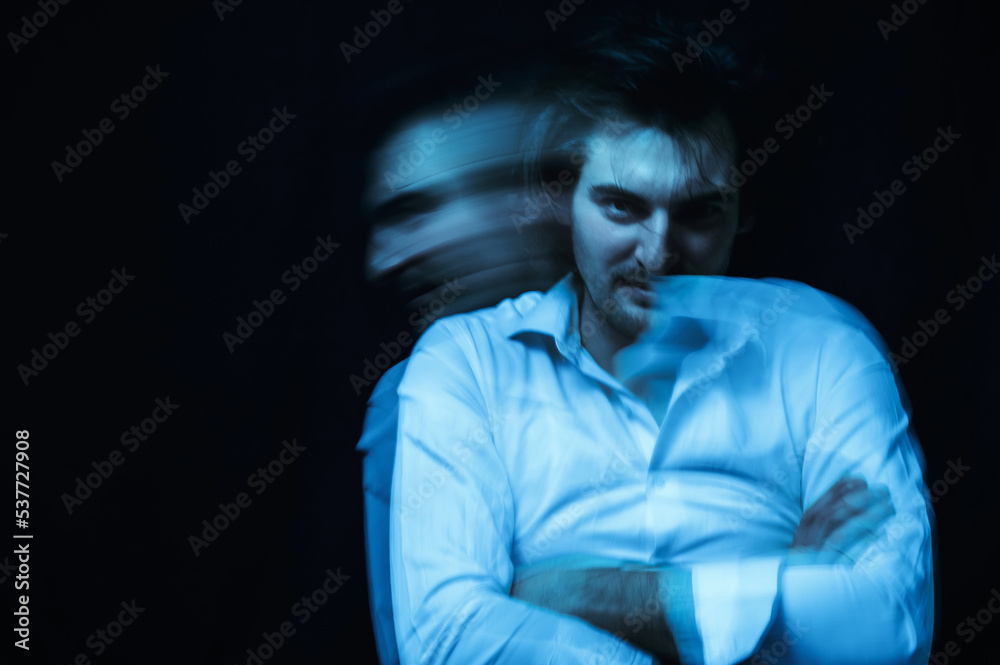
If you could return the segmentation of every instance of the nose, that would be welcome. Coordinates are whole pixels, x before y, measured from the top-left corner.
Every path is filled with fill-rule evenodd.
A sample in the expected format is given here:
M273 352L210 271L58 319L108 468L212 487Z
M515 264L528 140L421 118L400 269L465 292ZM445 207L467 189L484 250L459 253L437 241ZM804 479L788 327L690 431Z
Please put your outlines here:
M639 263L652 275L665 275L676 266L680 258L674 246L672 235L672 225L667 212L662 209L658 209L642 224L636 257Z

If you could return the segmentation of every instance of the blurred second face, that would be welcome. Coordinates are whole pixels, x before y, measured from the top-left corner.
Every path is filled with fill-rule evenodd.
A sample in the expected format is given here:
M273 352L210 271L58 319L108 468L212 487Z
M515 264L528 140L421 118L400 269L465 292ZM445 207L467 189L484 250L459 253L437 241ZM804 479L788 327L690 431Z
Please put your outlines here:
M390 282L403 293L413 311L434 308L424 313L437 317L497 304L502 299L528 290L548 288L569 266L549 259L538 243L555 247L566 240L565 229L546 219L536 219L529 237L511 216L524 210L526 201L519 175L523 157L519 151L527 116L523 107L493 99L463 118L453 114L446 123L440 113L428 113L413 118L387 137L370 161L369 185L363 199L374 224L366 259L367 278L376 282ZM451 298L446 282L459 285L458 298ZM528 236L535 246L530 254L525 241Z

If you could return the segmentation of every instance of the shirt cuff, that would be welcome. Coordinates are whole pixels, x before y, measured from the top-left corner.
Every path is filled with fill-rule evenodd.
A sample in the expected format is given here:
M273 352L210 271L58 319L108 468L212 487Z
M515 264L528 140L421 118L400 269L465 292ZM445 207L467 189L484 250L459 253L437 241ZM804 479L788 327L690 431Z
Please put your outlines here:
M742 661L752 654L768 629L775 615L779 573L783 558L774 558L750 559L735 563L730 562L695 566L692 571L692 585L695 621L703 647L702 660L689 661L709 665L728 665ZM685 655L682 649L681 654L683 664Z

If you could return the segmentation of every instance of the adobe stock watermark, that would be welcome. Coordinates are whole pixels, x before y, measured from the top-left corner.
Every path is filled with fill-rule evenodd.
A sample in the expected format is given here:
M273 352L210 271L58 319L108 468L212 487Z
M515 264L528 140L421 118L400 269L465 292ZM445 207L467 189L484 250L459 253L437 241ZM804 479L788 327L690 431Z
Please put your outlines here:
M667 609L674 600L670 593L676 594L675 587L669 584L660 584L658 593L630 609L625 615L623 621L626 629L631 629L631 635L637 635L651 622L659 623L663 621L664 611L664 604L661 594L667 593ZM604 642L592 650L588 665L604 665L616 659L613 645ZM621 641L627 641L628 637L624 630L618 630L611 634ZM644 570L652 572L656 569L651 567ZM686 599L680 602L687 603Z
M390 23L393 17L401 13L405 8L399 0L389 0L385 9L375 10L370 10L370 14L374 20L365 23L363 32L360 26L355 25L353 35L353 46L343 41L338 44L347 63L350 64L352 57L357 55L370 44L371 40L378 36Z
M30 633L31 629L30 608L30 594L22 594L16 599L18 608L13 614L16 618L14 631L20 639L14 641L14 645L30 652ZM28 590L30 586L30 575L31 571L30 562L31 555L30 548L30 541L20 541L20 544L12 552L17 557L18 563L17 570L18 574L14 586L16 590Z
M818 88L814 85L810 86L810 94L803 103L777 120L774 125L774 130L780 134L782 139L787 141L812 118L813 114L821 109L835 93L825 88L825 83L821 83ZM729 193L733 193L741 187L764 166L771 156L779 151L781 146L776 137L768 137L759 148L746 150L749 159L743 161L738 168L734 165L730 165L730 172L726 184L720 187L723 199L727 201Z
M958 636L964 637L964 644L969 644L991 623L994 616L1000 612L1000 591L993 587L990 591L990 597L984 607L976 612L975 616L970 615L956 625L955 632ZM927 665L948 665L951 659L959 655L962 647L954 640L949 640L944 646L943 651L931 654Z
M610 461L604 467L598 475L588 480L583 495L548 521L544 528L539 530L531 540L523 546L524 553L540 560L556 540L584 516L584 504L589 500L603 493L623 476L633 470L642 460L641 456L632 449L623 450L616 448Z
M854 570L867 572L888 552L895 552L899 541L913 528L918 526L916 519L907 509L897 513L881 531L878 539L861 555L854 565Z
M521 211L512 213L511 220L518 234L522 234L522 227L535 221L542 215L542 206L551 208L564 193L571 192L577 176L568 169L563 169L555 179L543 183L543 191L537 194L537 201L526 195L524 199L525 204ZM601 128L600 136L593 139L586 148L579 148L573 151L568 160L570 164L581 168L585 162L588 151L594 155L602 153L608 149L610 140L623 134L630 124L618 118L604 118L595 125L594 132Z
M301 597L290 609L291 615L299 620L298 624L303 625L331 599L351 576L342 573L339 566L335 572L328 568L320 585L310 593ZM272 658L281 647L297 632L292 620L288 620L281 623L273 633L262 632L262 640L258 645L246 649L246 665L261 665Z
M964 476L966 472L971 470L971 467L963 465L959 457L954 461L948 459L947 464L948 468L943 472L942 477L934 482L930 487L931 496L930 499L932 503L936 503L942 496L946 495L951 487L959 482Z
M423 331L445 311L446 306L454 302L468 286L458 283L458 277L450 280L444 280L444 286L436 297L410 314L408 322L414 332L402 331L392 341L379 343L382 352L371 358L364 358L361 374L353 373L348 377L356 395L360 396L362 388L371 386L391 367L396 363L405 350L411 346Z
M678 71L682 73L685 66L695 63L706 48L710 47L723 32L726 26L731 24L736 20L736 15L729 7L720 11L718 18L710 20L703 20L702 24L706 29L700 32L695 37L687 36L688 46L683 53L675 52L672 57ZM746 10L750 4L750 0L730 0L741 12Z
M119 638L123 635L125 628L132 625L135 621L146 609L137 605L137 601L134 597L131 602L124 601L120 603L121 610L110 622L87 637L85 643L93 652L93 656L100 656ZM91 661L87 652L80 652L75 655L72 660L73 665L90 665Z
M570 170L564 169L558 175L556 179L543 183L544 194L539 194L540 200L544 198L543 204L550 205L574 184L576 178ZM525 205L520 212L512 213L511 218L517 232L521 235L523 226L535 222L542 213L542 208L534 201L525 196Z
M196 558L200 555L200 551L207 548L218 539L221 533L228 529L244 510L252 505L252 499L248 492L239 492L234 498L233 502L218 504L219 512L210 519L203 520L200 535L190 535L187 540ZM256 489L255 494L261 495L280 477L288 466L294 463L307 448L298 444L294 437L290 443L286 440L282 441L282 448L272 461L265 466L260 467L248 476L246 483L249 489Z
M438 145L448 140L447 132L439 127L424 136L413 140L415 148L408 152L401 152L398 157L398 165L394 174L386 170L383 175L387 187L393 191L404 184L404 178L408 177L436 151ZM481 74L477 78L478 82L470 95L444 110L440 118L448 124L451 131L457 130L470 115L480 107L480 103L486 101L503 83L494 79L492 72L484 78Z
M30 18L26 15L21 18L20 32L8 32L7 38L15 54L18 54L21 47L26 44L33 38L38 35L39 30L47 25L50 19L55 17L60 12L60 7L69 4L70 0L39 0L36 5L42 10L32 14Z
M943 326L951 321L951 315L947 309L939 307L927 321L917 319L917 329L908 337L902 335L899 352L889 352L886 357L892 368L893 372L897 372L900 365L906 365L919 353L940 330ZM980 265L976 273L963 283L956 284L946 295L946 301L952 305L955 312L962 310L983 287L985 283L991 281L1000 270L1000 266L995 253L990 259L983 255L980 259Z
M877 20L876 25L883 37L884 41L887 42L892 34L900 29L919 9L928 0L904 0L901 4L891 4L892 11L890 14L888 20L884 19Z
M12 577L13 573L17 571L17 566L13 565L12 564L9 557L5 557L2 563L0 563L0 584L2 584Z
M70 320L62 328L61 332L49 332L46 337L51 341L42 345L41 350L37 347L31 349L31 358L28 364L19 364L16 369L24 385L28 385L30 379L38 376L68 345L71 339L79 335L82 327L74 320ZM99 290L95 296L88 297L77 306L76 311L77 315L83 318L85 324L91 324L100 312L113 302L115 296L121 294L134 278L123 266L120 271L116 269L111 270L112 277L109 281L107 288Z
M242 173L243 166L235 159L231 159L217 172L209 170L207 182L200 188L192 187L193 195L190 204L182 203L178 204L178 210L185 224L189 224L191 218L199 215L231 182L234 177ZM244 157L244 162L248 164L254 161L274 139L276 135L282 132L297 115L289 112L286 105L280 110L275 107L272 108L272 116L263 127L254 134L248 135L235 149L238 155Z
M96 147L102 143L106 135L111 133L117 128L111 118L105 117L98 122L96 128L91 130L83 129L81 133L83 138L73 146L66 144L64 162L52 161L51 165L53 172L59 183L63 182L64 177L82 164L84 158L92 154ZM108 109L121 120L127 119L133 110L138 109L138 104L145 100L150 92L156 89L170 73L162 71L159 64L145 67L146 74L137 85L114 99Z
M126 460L124 453L116 449L111 452L105 460L91 461L91 467L95 470L84 477L76 477L73 493L65 492L60 497L69 515L96 491ZM149 416L140 421L140 423L122 432L119 440L127 453L135 453L180 406L172 401L169 395L154 400L155 405Z
M889 522L873 545L862 554L855 565L856 569L866 571L876 564L886 552L895 552L895 544L913 529L919 527L916 519L910 511L905 509L897 512L895 517ZM960 457L955 460L947 460L947 466L940 479L936 480L929 488L929 498L932 503L936 503L942 496L946 495L952 486L958 483L971 468L963 464Z
M741 497L737 514L729 513L728 522L731 531L742 531L748 529L750 520L765 506L773 505L773 500L781 488L788 486L793 477L779 464L767 479L758 479L756 489L747 496ZM802 463L804 458L814 454L818 449L825 448L832 442L840 429L839 425L825 416L818 424L806 443L801 460L793 450L788 451L784 460L789 466Z
M850 243L854 244L856 236L863 235L894 203L907 189L902 180L894 179L886 191L873 190L874 200L865 207L859 206L857 210L858 214L855 224L845 223L843 228ZM939 156L950 148L961 135L953 132L951 124L947 129L937 128L937 136L930 145L919 154L913 154L910 159L904 162L901 167L902 173L909 176L909 182L915 182L938 160Z
M253 308L245 317L241 316L236 317L235 333L226 332L222 333L222 339L230 354L233 354L237 346L246 342L263 323L275 313L276 308L287 301L287 297L281 288L275 288L261 301L253 300ZM294 292L319 269L320 264L330 257L341 244L332 242L330 234L325 239L317 235L316 244L311 254L282 273L281 282L289 286L289 292Z
M489 411L486 419L462 437L453 445L451 453L462 464L466 464L475 451L490 442L512 416L511 412L498 413ZM443 467L426 473L421 479L421 483L414 489L409 487L404 496L399 498L400 508L400 520L404 521L416 514L435 493L453 477L453 469Z
M566 21L568 17L574 13L577 7L583 4L587 0L562 0L554 11L550 9L544 12L544 16L548 22L552 31L556 31L559 23Z
M421 659L417 662L428 662L429 654L449 653L452 649L456 640L462 633L468 619L476 610L476 602L472 600L465 603L458 612L449 617L447 631L439 631L433 642L424 647Z
M233 12L237 6L242 4L243 0L213 0L212 5L216 12L220 22L224 22L227 13Z
M804 633L809 632L810 628L799 623L790 622L779 639L773 639L768 642L768 646L757 651L750 660L750 665L776 664L789 653L791 647L800 641Z
M741 330L742 336L733 340L730 348L718 355L706 369L699 369L699 379L690 385L684 394L689 403L696 397L705 393L713 382L741 355L745 352L747 338L758 341L761 333L765 332L778 320L779 316L788 310L800 296L789 288L785 287L780 289L770 306L761 311L758 315L747 319L743 324Z

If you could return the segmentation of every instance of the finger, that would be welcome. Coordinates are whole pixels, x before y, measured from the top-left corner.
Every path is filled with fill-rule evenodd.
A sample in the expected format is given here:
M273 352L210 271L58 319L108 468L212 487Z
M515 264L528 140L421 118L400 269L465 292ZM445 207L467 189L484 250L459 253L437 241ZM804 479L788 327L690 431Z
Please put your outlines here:
M821 528L840 503L845 494L858 491L866 487L864 478L845 476L834 483L820 498L804 511L792 545L810 546L821 537Z
M892 515L892 511L880 512L877 518L871 519L850 519L825 540L817 551L817 563L848 564L856 562L857 558L880 538L883 530L878 526Z
M875 547L880 541L886 544L879 545L880 551L871 553L875 556L882 552L891 551L891 547L887 546L892 540L899 537L899 533L893 534L890 533L886 526L889 522L888 519L872 531L870 535L864 537L849 545L844 544L844 550L852 562L859 562L871 548ZM866 557L870 562L871 558Z
M836 502L847 493L861 490L867 488L867 482L863 477L859 476L845 475L832 485L820 498L814 505L830 504Z
M805 511L803 517L809 516L810 520L822 519L838 506L845 496L867 490L867 482L861 477L844 477L839 480Z
M884 500L888 495L887 491L870 488L866 486L861 486L844 492L836 502L831 507L831 514L838 511L859 512L863 510L868 506L876 502Z
M874 538L882 524L896 514L892 502L887 499L876 502L842 524L828 536L824 542L824 547L828 546L842 552L854 551Z
M813 504L804 513L793 537L792 548L814 548L822 543L828 535L860 510L866 503L876 499L870 495L867 482L863 477L856 475L845 475L839 479Z
M830 511L826 518L819 528L819 536L822 541L829 538L831 534L849 521L857 518L867 511L876 507L881 507L888 502L890 506L888 490L878 490L862 489L857 491L848 492L841 499Z
M825 505L814 511L810 516L810 520L805 523L803 532L798 541L804 544L822 544L834 532L852 518L865 510L867 506L879 500L877 496L871 493L866 489L861 489L844 495L834 503Z
M883 522L891 517L895 514L894 506L888 494L876 502L869 505L863 511L852 517L850 521L854 524L862 525L873 531L879 527Z

